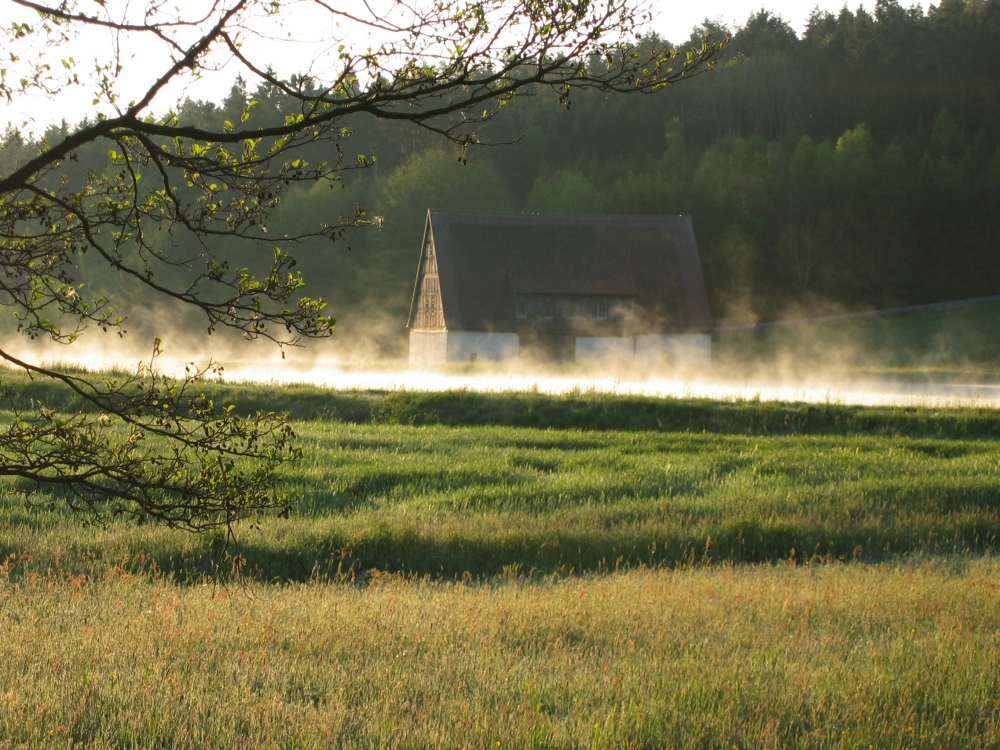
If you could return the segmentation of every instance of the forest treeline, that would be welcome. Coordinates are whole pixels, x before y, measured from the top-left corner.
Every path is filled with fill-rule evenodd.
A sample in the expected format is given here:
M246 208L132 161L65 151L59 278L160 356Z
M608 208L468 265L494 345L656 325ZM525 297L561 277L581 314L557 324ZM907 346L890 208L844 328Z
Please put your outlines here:
M573 213L691 214L717 323L738 323L843 310L881 308L985 296L1000 293L1000 0L945 0L928 11L901 6L896 0L878 0L874 11L813 12L801 37L781 18L763 9L734 30L707 22L675 45L682 53L708 35L731 38L713 70L651 96L614 96L591 91L576 92L567 108L551 92L517 99L478 131L484 145L462 154L433 133L360 117L345 124L353 130L341 154L305 151L302 158L369 165L347 171L342 182L297 188L277 208L263 241L277 243L289 227L333 222L362 208L379 226L348 230L338 242L292 247L312 294L328 299L346 337L374 338L388 351L400 351L427 207ZM290 108L279 91L264 87L248 92L239 80L223 102L186 101L180 117L197 122L238 121L250 104L254 119L284 118ZM0 160L4 172L35 147L9 131ZM125 281L103 277L83 259L80 273L120 294L129 294ZM68 170L107 169L107 154L81 152ZM51 141L72 128L64 124L45 135ZM637 44L662 43L653 35Z

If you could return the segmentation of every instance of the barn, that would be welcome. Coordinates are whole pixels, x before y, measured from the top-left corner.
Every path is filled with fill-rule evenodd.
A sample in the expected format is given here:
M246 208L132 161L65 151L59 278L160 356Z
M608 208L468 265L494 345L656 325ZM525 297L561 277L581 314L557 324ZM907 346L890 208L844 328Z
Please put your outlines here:
M431 365L449 362L533 360L552 361L609 360L705 364L710 358L712 321L691 218L684 216L547 215L429 209L408 321L410 364Z

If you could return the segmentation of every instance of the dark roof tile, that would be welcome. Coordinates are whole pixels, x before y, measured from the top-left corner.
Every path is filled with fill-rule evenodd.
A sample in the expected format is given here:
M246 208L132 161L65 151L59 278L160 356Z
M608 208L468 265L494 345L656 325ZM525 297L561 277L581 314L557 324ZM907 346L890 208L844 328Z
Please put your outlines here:
M515 330L514 294L568 294L634 297L639 330L654 332L710 331L712 324L701 267L690 216L606 216L518 214L444 210L429 210L426 236L434 242L440 277L445 324L449 330Z

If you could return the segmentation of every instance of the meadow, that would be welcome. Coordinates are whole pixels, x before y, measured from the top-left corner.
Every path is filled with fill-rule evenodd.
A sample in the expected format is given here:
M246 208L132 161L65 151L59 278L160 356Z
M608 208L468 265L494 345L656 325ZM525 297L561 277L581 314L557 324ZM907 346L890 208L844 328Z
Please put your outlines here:
M384 392L333 393L303 386L277 389L207 385L212 397L246 410L266 407L292 414L304 448L303 460L282 470L294 514L239 527L235 547L221 535L194 535L120 524L89 526L66 514L29 505L9 484L0 493L0 685L0 747L801 747L994 747L1000 744L1000 561L1000 468L996 411L975 408L923 409L569 395ZM21 385L20 398L57 398Z

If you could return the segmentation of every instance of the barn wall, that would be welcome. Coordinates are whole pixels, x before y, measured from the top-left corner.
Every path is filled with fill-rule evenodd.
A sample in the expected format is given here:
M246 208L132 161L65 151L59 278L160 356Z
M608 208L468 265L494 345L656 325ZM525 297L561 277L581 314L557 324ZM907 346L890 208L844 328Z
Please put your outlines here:
M709 364L711 360L711 336L707 334L664 334L660 335L641 335L635 337L635 357L637 361L653 363L657 362L681 364Z
M680 364L707 364L711 362L711 337L707 334L657 334L632 337L577 337L575 360L579 362L600 360L635 361L647 363Z
M411 330L409 336L409 364L414 365L426 365L441 364L447 361L448 335L446 331L435 332L415 331Z
M711 362L711 337L707 334L665 334L630 337L576 337L575 342L575 360L579 362L609 360L672 364L707 364ZM411 330L409 337L409 361L411 365L434 365L449 362L495 362L518 360L520 353L519 335L513 333L463 332L431 332Z
M631 337L576 337L575 360L579 362L614 359L616 360L631 361L634 356L635 339Z
M494 362L515 360L519 357L520 349L519 336L515 333L463 332L447 332L447 362Z

